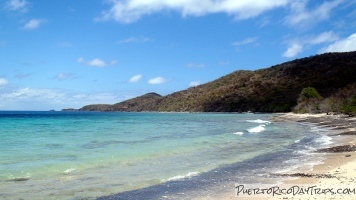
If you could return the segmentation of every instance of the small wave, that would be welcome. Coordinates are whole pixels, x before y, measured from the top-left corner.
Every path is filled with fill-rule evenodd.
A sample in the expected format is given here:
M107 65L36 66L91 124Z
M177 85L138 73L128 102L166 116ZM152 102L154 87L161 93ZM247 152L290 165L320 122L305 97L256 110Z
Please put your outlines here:
M321 137L316 139L315 141L319 144L323 146L329 145L333 143L332 140L332 138L328 136L323 136Z
M243 135L245 133L241 132L236 132L231 134L238 135Z
M307 146L308 147L304 147L306 148L302 150L295 150L293 153L301 155L309 155L315 152L317 149L313 147Z
M16 177L18 178L14 178L7 180L9 181L18 182L27 181L31 178L27 177Z
M184 175L180 175L172 177L168 179L167 180L167 181L171 181L183 179L188 178L195 176L199 174L199 172L189 172L188 174Z
M28 173L26 175L21 177L20 175L20 177L16 177L10 176L7 181L20 182L24 181L28 181L31 177L31 175L32 174Z
M65 169L64 174L68 174L76 170L75 168L70 168L66 170Z
M255 120L245 120L248 122L254 123L265 124L269 124L272 122L268 121L259 119Z
M265 125L261 125L256 127L248 129L246 130L250 133L257 133L261 132L265 130Z

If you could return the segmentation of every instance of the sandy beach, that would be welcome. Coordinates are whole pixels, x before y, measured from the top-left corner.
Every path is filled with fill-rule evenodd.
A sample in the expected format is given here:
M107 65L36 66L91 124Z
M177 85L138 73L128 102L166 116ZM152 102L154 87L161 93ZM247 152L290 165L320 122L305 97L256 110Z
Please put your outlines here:
M277 116L272 119L275 123L287 121L292 121L302 123L311 123L319 127L325 128L330 130L329 135L332 139L331 148L319 149L311 156L322 156L323 160L321 164L317 164L311 168L304 166L280 175L288 178L281 184L273 185L280 189L284 188L286 192L289 189L290 194L286 194L287 192L271 197L273 195L256 195L246 196L239 198L231 195L225 199L298 199L355 199L356 193L356 122L356 118L340 115L334 115L318 114L314 115L308 114L298 114L288 113Z

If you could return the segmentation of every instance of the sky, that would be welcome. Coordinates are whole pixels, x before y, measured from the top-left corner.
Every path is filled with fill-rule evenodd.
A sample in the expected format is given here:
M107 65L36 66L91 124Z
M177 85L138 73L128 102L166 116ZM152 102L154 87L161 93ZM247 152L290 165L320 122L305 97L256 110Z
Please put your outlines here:
M209 82L237 70L256 70L296 59L329 52L347 52L356 50L356 0L170 0L66 0L54 1L32 0L0 0L0 110L44 110L68 108L79 108L87 104L102 103L112 104L150 92L154 92L165 95Z

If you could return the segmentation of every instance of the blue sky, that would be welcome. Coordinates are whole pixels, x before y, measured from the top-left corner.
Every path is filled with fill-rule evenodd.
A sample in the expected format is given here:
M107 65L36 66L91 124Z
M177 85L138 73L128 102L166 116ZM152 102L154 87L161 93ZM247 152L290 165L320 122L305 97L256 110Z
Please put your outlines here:
M59 109L71 107L79 108L87 104L98 103L115 103L150 92L155 92L164 95L193 86L206 83L237 70L256 70L299 58L327 52L344 52L356 50L356 0L331 0L327 1L311 0L150 0L68 0L53 1L32 0L1 0L0 5L0 110L40 110Z

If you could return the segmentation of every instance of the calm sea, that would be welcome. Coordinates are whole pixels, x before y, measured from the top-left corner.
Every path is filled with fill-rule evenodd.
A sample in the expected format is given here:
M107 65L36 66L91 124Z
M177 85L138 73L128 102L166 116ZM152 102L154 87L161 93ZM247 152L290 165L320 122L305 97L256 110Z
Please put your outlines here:
M124 199L148 195L146 199L169 198L184 199L178 194L194 195L198 196L206 192L206 188L215 188L220 191L228 181L244 183L267 181L270 173L291 169L299 163L311 162L306 155L314 149L327 144L329 139L314 127L293 123L272 123L268 120L274 115L258 114L179 113L111 113L89 112L13 112L1 111L0 116L0 199L89 199L107 195L121 193Z

